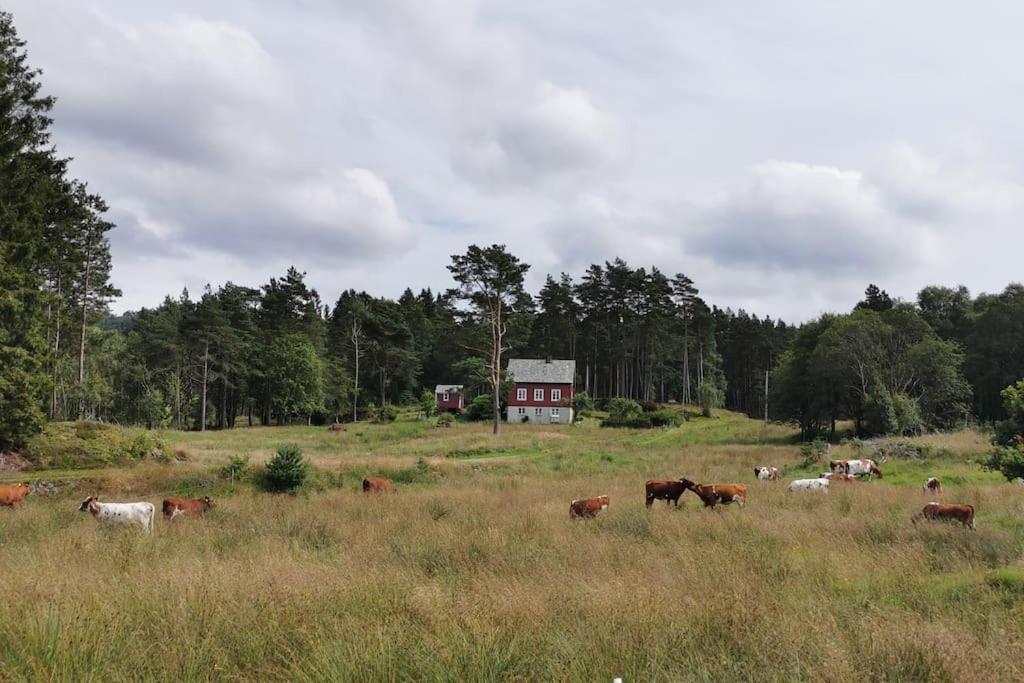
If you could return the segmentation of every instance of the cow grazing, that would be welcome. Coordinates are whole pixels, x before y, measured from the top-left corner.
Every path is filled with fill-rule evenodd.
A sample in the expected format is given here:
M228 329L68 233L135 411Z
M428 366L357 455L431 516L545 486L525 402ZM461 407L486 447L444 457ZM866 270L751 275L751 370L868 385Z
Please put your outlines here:
M714 508L718 505L726 505L735 503L742 507L746 504L747 497L747 487L742 484L699 484L687 479L679 479L681 483L701 499L706 508Z
M922 491L926 493L942 494L942 486L940 480L935 477L929 477L922 487Z
M118 503L104 503L94 496L90 496L81 503L79 511L84 512L89 511L97 521L107 524L137 525L146 533L152 533L155 514L155 506L148 502Z
M848 461L844 460L830 460L829 463L830 472L839 472L846 473Z
M828 493L830 482L829 478L819 478L813 479L798 479L791 482L786 489L790 492L801 491L815 491L823 493Z
M840 472L821 473L819 478L831 481L835 481L845 483L854 483L859 480L854 476Z
M681 481L665 480L649 480L645 483L646 505L649 509L655 500L665 500L666 504L672 503L678 508L678 500L686 490Z
M922 519L933 521L950 521L959 522L972 530L976 528L974 518L974 506L967 504L946 504L935 502L929 502L920 512L911 518L912 523L916 524Z
M765 466L755 467L754 470L755 477L759 480L765 480L776 481L780 479L779 471L775 467Z
M844 470L846 474L857 476L876 476L881 479L883 476L875 461L870 459L847 460Z
M593 498L572 500L570 504L570 519L591 518L595 517L601 511L606 510L609 506L609 498L606 494Z
M390 481L386 478L379 478L372 477L363 479L362 486L363 493L387 493L392 491L392 486Z
M5 506L14 508L23 501L25 497L29 495L31 488L30 484L26 483L13 484L15 485L0 484L0 506Z
M190 515L203 516L205 512L215 506L208 495L202 498L192 499L172 498L164 499L162 505L162 511L164 516L170 521L181 515Z

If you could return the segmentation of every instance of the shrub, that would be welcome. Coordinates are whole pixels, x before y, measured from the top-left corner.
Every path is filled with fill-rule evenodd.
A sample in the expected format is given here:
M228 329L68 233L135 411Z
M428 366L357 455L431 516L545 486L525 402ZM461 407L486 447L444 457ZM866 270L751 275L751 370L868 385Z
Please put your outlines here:
M464 414L467 420L474 421L483 421L492 420L494 416L491 394L483 394L474 398L466 408Z
M650 400L646 400L641 403L641 407L643 412L648 413L656 412L660 410L660 406L657 401Z
M666 410L660 410L656 412L641 412L618 417L611 416L601 422L601 427L646 429L660 427L675 427L683 423L687 419L685 415L678 412Z
M983 464L986 469L998 471L1008 480L1013 480L1019 477L1024 477L1024 445L997 447L991 451Z
M575 394L572 400L572 405L574 409L574 415L576 420L589 415L595 410L595 404L593 400L586 391L582 391Z
M423 413L425 417L430 417L436 414L437 410L437 406L436 395L429 389L424 389L419 400L420 409Z
M720 407L723 403L723 392L716 386L710 382L706 382L698 388L698 397L702 412L703 417L711 417L712 409Z
M615 397L609 400L607 404L607 410L611 419L616 420L624 420L639 415L642 411L640 404L631 399Z
M147 459L165 462L173 457L173 453L159 433L139 428L126 428L98 422L79 421L47 424L43 431L31 440L24 456L38 469L98 467L133 463Z
M229 457L228 461L221 469L220 473L223 478L228 479L233 483L243 478L248 470L250 457L246 455L233 455Z
M306 480L308 472L308 466L303 457L301 449L293 445L285 445L278 448L276 455L267 463L266 472L266 485L269 490L283 492L293 492L299 489Z
M437 422L440 425L452 425L455 421L455 415L446 412L438 415Z
M382 424L390 423L395 421L397 417L397 411L392 404L384 403L377 411L375 417L375 422Z
M801 446L800 451L802 458L802 467L810 467L820 462L830 449L829 444L821 439L815 439L814 441L805 443Z

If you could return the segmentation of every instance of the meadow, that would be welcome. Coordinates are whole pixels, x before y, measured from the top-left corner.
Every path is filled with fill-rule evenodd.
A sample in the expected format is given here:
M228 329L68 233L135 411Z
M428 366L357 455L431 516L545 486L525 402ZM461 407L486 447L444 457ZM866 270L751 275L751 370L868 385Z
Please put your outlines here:
M609 430L590 422L576 427L514 426L493 438L485 424L458 424L447 430L413 420L386 425L355 425L338 434L321 427L250 428L224 432L166 434L187 463L74 472L78 485L51 497L30 497L20 510L0 509L0 679L9 680L550 680L963 681L1024 678L1024 491L976 465L989 443L984 433L968 431L909 440L929 447L921 460L887 460L884 479L836 488L829 494L787 494L785 480L818 473L820 466L804 465L792 430L723 412L667 430ZM212 495L218 504L206 518L158 524L151 538L129 530L105 529L77 510L78 500L98 491L107 500L159 500L166 495ZM230 455L249 455L257 466L282 443L298 444L316 469L308 488L296 496L264 493L248 481L228 482L217 471ZM682 476L705 482L744 482L751 488L748 507L708 511L688 492L678 510L659 502L649 512L644 505L644 480ZM930 474L943 478L946 501L975 504L978 529L908 523L928 499L919 487ZM592 521L569 521L570 498L609 494L611 509ZM390 476L398 488L394 495L364 496L358 486L366 474ZM755 482L751 468L766 463L782 469L784 482ZM853 456L851 447L839 446L831 456Z

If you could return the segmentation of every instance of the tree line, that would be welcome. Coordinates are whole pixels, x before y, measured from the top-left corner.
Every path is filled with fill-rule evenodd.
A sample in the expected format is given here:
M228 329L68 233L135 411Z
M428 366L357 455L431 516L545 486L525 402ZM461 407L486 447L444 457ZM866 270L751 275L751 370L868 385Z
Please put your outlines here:
M73 176L49 139L53 98L42 95L38 71L31 68L9 13L0 12L0 447L22 446L47 420L90 419L181 429L232 428L239 421L262 425L359 419L397 403L412 404L436 384L464 383L471 395L489 393L494 417L499 415L508 356L576 359L578 389L599 402L613 398L723 406L758 417L796 422L807 437L835 432L838 421L852 420L858 433L909 433L976 420L993 421L1006 416L1000 392L1024 374L1024 287L1013 283L1001 293L971 296L967 288L925 287L913 303L895 300L874 284L851 313L826 315L798 326L706 303L691 277L631 265L618 258L588 267L580 274L549 275L534 296L523 285L529 268L502 245L472 246L451 258L452 287L445 291L407 288L396 300L348 289L326 304L295 267L259 286L228 283L195 296L186 291L153 307L111 317L108 304L121 293L110 282L111 263L105 202Z

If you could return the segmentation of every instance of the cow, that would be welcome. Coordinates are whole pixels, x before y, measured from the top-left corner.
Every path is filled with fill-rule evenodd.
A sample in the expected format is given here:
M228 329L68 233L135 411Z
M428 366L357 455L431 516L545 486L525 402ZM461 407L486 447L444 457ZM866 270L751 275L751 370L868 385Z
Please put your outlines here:
M180 515L192 515L203 516L205 512L214 507L214 504L208 495L202 498L192 499L172 498L164 499L162 505L162 513L170 522Z
M830 481L836 481L846 483L854 483L859 480L854 476L840 472L830 472L828 473L820 473L819 478Z
M829 463L830 472L846 472L847 468L848 461L844 460L830 460Z
M334 432L347 432L347 427L340 423L333 423L328 427L329 431Z
M367 477L363 479L362 486L363 493L387 493L392 491L392 486L390 481L386 478Z
M881 470L878 467L876 461L868 459L847 460L844 469L846 474L857 476L877 476L879 479L883 477Z
M646 504L647 508L651 508L655 500L665 500L666 504L672 503L678 508L678 501L681 495L687 490L681 481L665 480L648 480L645 484Z
M927 493L942 494L942 486L940 480L935 477L929 477L922 487L922 492Z
M952 521L959 522L972 530L976 529L974 517L975 513L973 506L968 504L947 504L935 502L929 502L920 512L911 518L912 523L916 524L922 519L933 521Z
M594 518L600 512L609 508L609 498L606 494L593 498L572 500L570 504L570 519Z
M22 483L10 485L6 484L0 484L0 506L5 506L14 508L23 501L26 496L30 494L31 488L30 483Z
M815 491L828 494L830 482L829 478L819 478L813 479L798 479L791 482L786 489L790 492L801 491Z
M155 507L152 503L146 502L118 503L104 503L94 496L90 496L83 501L79 508L79 512L90 512L97 521L108 524L114 524L137 525L147 534L152 532L155 514Z
M765 466L755 467L754 470L755 477L759 480L765 480L776 481L780 479L779 471L775 467Z
M704 504L705 508L715 508L718 504L725 505L736 503L741 507L745 505L747 497L747 487L742 484L699 484L685 478L679 480L685 487L699 497Z

